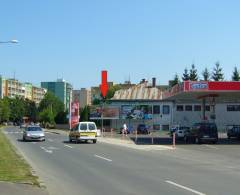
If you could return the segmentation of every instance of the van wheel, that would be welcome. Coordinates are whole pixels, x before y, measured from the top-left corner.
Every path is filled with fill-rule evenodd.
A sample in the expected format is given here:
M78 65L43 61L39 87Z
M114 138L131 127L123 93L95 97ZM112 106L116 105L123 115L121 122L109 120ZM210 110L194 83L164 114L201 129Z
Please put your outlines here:
M97 140L93 140L93 144L96 144Z

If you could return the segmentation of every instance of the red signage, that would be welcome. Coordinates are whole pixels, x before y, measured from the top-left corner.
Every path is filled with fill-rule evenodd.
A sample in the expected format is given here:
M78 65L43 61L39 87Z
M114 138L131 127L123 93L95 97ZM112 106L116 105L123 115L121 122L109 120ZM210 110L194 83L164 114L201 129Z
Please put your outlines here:
M107 94L108 90L107 77L107 71L103 70L105 71L102 71L102 82L100 86L100 89L103 97L105 98Z
M75 126L77 123L78 125L79 119L79 103L77 102L72 102L71 105L71 116L70 118L71 128Z
M222 81L208 81L210 82L204 81L185 81L184 84L184 91L239 91L240 89L240 82L234 81L236 82Z

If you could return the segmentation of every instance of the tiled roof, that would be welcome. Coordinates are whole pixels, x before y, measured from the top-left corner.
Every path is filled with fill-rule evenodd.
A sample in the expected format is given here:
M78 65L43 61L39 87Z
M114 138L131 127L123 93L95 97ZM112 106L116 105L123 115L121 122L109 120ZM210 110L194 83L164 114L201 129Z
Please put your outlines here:
M162 98L162 91L156 87L149 87L146 81L145 83L139 84L128 89L123 89L116 91L112 100L137 100L135 99L142 100L161 100Z

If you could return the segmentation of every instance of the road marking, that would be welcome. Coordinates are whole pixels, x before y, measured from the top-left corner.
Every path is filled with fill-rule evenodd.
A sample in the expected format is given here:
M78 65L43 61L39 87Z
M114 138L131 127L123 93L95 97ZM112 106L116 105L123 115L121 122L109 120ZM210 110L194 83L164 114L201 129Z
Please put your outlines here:
M64 145L64 146L70 148L74 148L72 146L65 144Z
M112 160L101 156L95 154L94 156L101 159L105 160L109 162L112 162Z
M180 188L191 192L198 195L207 195L205 194L195 190L182 185L176 183L168 180L164 181L169 184L173 185Z
M206 144L203 146L205 146L212 149L219 149L217 147L210 145Z
M44 151L48 153L52 153L52 150L49 150L42 146L39 147L44 150Z
M48 147L49 150L58 150L59 148L52 146Z
M49 142L53 142L53 140L52 139L48 139Z

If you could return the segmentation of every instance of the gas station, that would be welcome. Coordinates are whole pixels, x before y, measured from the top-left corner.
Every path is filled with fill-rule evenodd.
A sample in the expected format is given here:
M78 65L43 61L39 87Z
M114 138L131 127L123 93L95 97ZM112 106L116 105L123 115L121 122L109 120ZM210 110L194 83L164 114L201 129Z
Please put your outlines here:
M231 124L240 124L239 120L240 116L240 82L216 81L185 81L182 83L176 85L168 91L163 92L163 100L173 101L173 119L172 123L180 123L180 124L185 122L184 118L178 117L181 115L189 119L189 124L186 125L191 125L193 122L206 121L216 122L217 126L221 129L225 126ZM194 117L194 111L201 111L199 115ZM190 105L194 105L194 109L190 107Z

